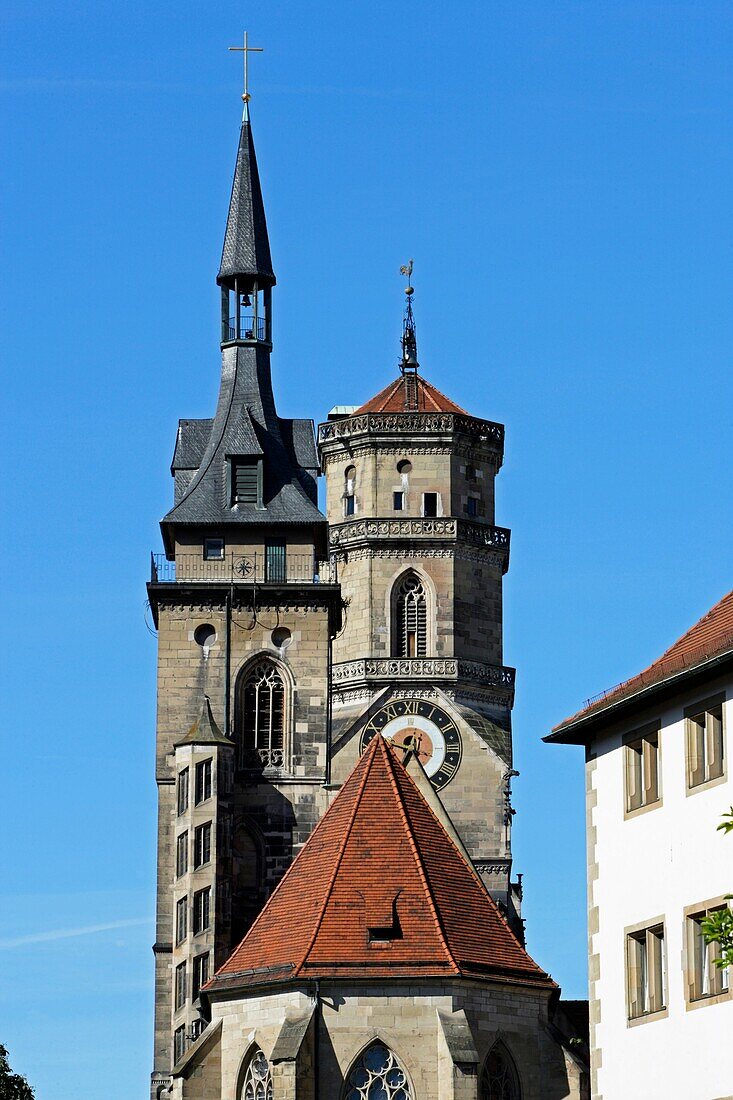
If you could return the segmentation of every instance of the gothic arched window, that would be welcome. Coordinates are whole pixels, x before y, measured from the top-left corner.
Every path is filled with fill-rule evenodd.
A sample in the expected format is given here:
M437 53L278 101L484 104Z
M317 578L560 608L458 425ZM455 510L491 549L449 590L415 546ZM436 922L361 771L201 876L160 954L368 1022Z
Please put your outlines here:
M263 766L282 766L284 762L285 720L285 687L278 668L270 659L263 658L247 666L240 675L237 685L236 729L238 749L238 762L240 767Z
M381 1041L376 1041L364 1050L349 1073L344 1100L411 1100L413 1096L406 1073L394 1054Z
M260 1048L256 1048L250 1060L245 1075L241 1095L241 1100L273 1100L273 1088L269 1063Z
M521 1100L521 1093L518 1075L512 1058L505 1046L500 1041L490 1051L483 1068L481 1080L481 1100Z
M419 576L412 571L402 577L394 590L393 607L392 656L406 658L423 657L427 656L427 595L425 587Z

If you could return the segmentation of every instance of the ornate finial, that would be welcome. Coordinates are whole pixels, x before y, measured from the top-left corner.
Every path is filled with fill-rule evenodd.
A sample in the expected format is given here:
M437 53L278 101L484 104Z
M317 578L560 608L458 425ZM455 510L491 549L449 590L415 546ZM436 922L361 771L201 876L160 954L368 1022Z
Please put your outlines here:
M248 32L245 30L243 38L243 46L228 47L230 52L243 52L243 90L242 99L245 105L245 115L247 110L247 105L251 97L248 90L248 52L263 52L263 48L259 47L250 47L248 44Z
M405 289L406 302L403 322L401 371L404 376L409 374L414 377L418 369L415 323L412 307L412 297L415 289L409 284L413 269L413 262L411 258L406 265L401 266L400 271L407 278L407 285Z

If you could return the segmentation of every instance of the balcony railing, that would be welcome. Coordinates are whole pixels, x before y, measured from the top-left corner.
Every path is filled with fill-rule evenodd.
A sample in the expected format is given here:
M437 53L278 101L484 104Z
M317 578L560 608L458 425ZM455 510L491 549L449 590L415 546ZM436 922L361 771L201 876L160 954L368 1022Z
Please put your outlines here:
M164 554L151 553L151 584L184 583L255 584L312 584L337 582L336 565L328 561L320 561L311 554L288 554L283 558L282 554L269 554L265 552L243 554L233 551L218 559L203 559L200 554L179 554L175 561L169 561Z
M431 682L467 680L479 685L512 690L515 684L515 668L498 666L454 658L367 658L333 664L332 672L334 684L338 686L362 681L381 680L427 681Z
M240 318L240 334L237 338L236 320L236 316L228 318L228 340L233 341L237 339L246 340L253 340L264 341L266 338L266 322L264 317L251 315L242 315Z

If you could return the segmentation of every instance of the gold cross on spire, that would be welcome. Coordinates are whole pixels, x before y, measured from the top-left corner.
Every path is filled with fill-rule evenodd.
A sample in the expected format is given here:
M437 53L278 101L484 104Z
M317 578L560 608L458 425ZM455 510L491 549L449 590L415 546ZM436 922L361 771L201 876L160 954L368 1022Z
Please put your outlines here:
M242 100L246 105L251 98L248 89L248 52L263 52L263 48L259 47L250 47L248 44L248 32L244 31L243 46L229 47L229 51L238 52L243 52L243 89Z

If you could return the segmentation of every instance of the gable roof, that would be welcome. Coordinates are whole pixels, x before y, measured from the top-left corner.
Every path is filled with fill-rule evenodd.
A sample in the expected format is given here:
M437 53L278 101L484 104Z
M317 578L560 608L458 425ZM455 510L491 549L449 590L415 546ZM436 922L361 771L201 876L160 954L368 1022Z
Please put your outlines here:
M462 414L466 415L466 411L452 401L419 374L413 376L417 391L416 400L409 401L406 378L402 375L357 409L353 415L369 412L434 412L438 411Z
M324 977L403 979L407 977L464 976L555 986L519 943L471 864L455 844L395 753L379 735L374 737L341 790L243 940L205 988L207 993L283 980ZM381 929L380 938L370 937L369 929ZM390 926L397 936L383 938Z
M733 652L733 591L726 595L717 603L654 662L641 672L587 703L582 709L557 725L545 741L582 743L585 739L582 731L590 720L598 718L623 703L639 697L640 705L650 690L671 681L676 683L679 677L702 669L709 661Z

